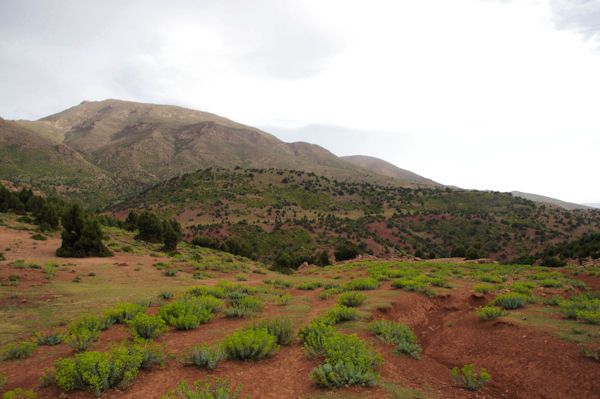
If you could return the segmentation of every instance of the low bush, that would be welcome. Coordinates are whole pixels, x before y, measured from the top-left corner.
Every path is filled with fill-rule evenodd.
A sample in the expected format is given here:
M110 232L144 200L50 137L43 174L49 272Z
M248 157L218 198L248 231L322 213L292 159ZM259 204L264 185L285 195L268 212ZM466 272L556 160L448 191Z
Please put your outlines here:
M10 360L21 359L29 357L33 352L37 346L37 343L34 341L22 341L24 342L12 343L7 344L3 347L2 352L3 358L6 360Z
M526 281L524 282L516 282L510 285L509 289L514 292L528 296L532 296L532 291L536 286L536 284L530 281Z
M211 370L215 368L219 362L225 358L225 351L222 345L218 343L210 346L204 342L201 346L195 345L182 355L181 362L185 365L192 365Z
M279 348L276 342L277 338L269 333L265 327L259 329L239 330L230 335L226 336L223 343L227 357L231 359L248 360L259 360L267 357L271 357Z
M280 294L275 300L275 304L281 306L287 306L291 301L291 295L287 293L283 293L285 294Z
M173 297L173 293L172 292L164 291L158 294L158 298L162 300L167 300Z
M550 288L550 287L554 288L561 287L563 286L563 282L555 279L545 279L540 281L539 280L539 285L543 287Z
M29 390L25 391L23 389L19 388L15 388L14 390L8 391L3 394L3 399L36 399L38 395L34 392Z
M580 353L585 356L591 358L595 360L600 361L600 348L592 349L587 349L585 346L581 345L580 348Z
M321 352L323 350L324 340L336 333L334 327L329 323L323 319L313 319L310 324L299 329L298 335L305 351L309 356L314 357L318 356Z
M294 333L291 321L288 319L284 319L276 318L274 319L266 319L255 321L249 325L244 328L247 329L267 329L268 333L276 337L277 344L286 346L291 344L294 338Z
M551 306L558 306L564 302L564 298L558 295L554 295L550 298L545 298L543 301L544 305Z
M428 296L431 297L435 296L435 293L428 287L424 281L417 280L405 278L396 279L392 280L391 285L392 287L404 290L405 291L411 291L423 293Z
M486 294L493 291L497 289L497 286L490 284L477 284L479 285L475 285L473 288L474 291L479 293Z
M74 320L71 324L67 326L67 334L63 337L63 341L70 347L79 351L82 351L86 349L100 337L100 331L103 326L102 320L90 315L81 315Z
M189 330L198 327L198 325L208 323L214 316L214 315L210 307L208 306L206 301L199 298L188 297L163 305L158 312L158 316L162 318L166 323L173 326L179 330Z
M408 354L414 358L419 360L422 349L421 346L417 344L417 338L412 329L404 324L383 320L379 320L370 324L369 328L371 332L375 333L378 338L387 343L395 345L399 352Z
M338 300L338 304L343 306L352 307L357 307L361 305L366 299L366 295L355 291L348 291L350 292L345 292L339 295Z
M214 386L211 385L210 381L210 377L207 376L205 381L199 380L195 382L193 386L188 386L185 381L181 382L175 389L174 391L168 391L167 394L162 396L161 399L238 399L241 386L231 393L228 378L223 379L215 378ZM246 399L250 399L248 395Z
M498 307L492 306L488 306L484 307L480 307L476 312L476 313L481 320L489 320L498 318L506 315L506 311L503 309Z
M497 295L492 304L497 305L505 309L515 309L523 307L528 301L528 296L523 294L515 293L510 292L510 293L503 294Z
M138 313L134 318L127 323L131 330L134 337L140 337L146 339L153 339L158 337L165 333L168 329L168 328L164 320L158 316L150 316L144 313Z
M370 290L374 290L379 287L379 283L376 279L368 277L370 278L363 278L355 279L344 284L341 288L345 291L355 291Z
M244 296L237 299L232 302L229 308L225 309L225 315L228 317L250 317L261 311L263 307L262 301L258 297L252 296Z
M573 296L567 301L561 303L560 308L561 312L570 318L575 318L586 321L593 322L597 319L596 315L600 316L600 292L598 291L591 291L577 296Z
M142 305L135 303L116 303L113 307L109 309L104 312L104 317L109 318L115 322L113 323L124 323L128 321L133 319L137 314L142 313L146 311L146 307Z
M374 368L382 362L382 358L371 346L367 346L365 342L359 339L355 334L351 335L336 333L331 336L325 338L323 342L323 348L322 353L326 364L319 365L311 373L311 377L317 385L329 388L338 388L349 385L372 385L377 381L378 376L375 372Z
M115 386L124 389L136 376L140 368L148 368L155 364L164 362L164 353L155 345L133 344L135 345L114 348L109 352L98 352L94 351L86 352L76 355L74 359L58 359L55 363L55 381L64 391L81 390L91 390L98 398L105 391Z
M461 368L455 367L451 370L451 374L454 379L459 383L463 385L467 389L473 391L477 390L484 386L489 380L491 376L487 372L485 368L481 368L478 374L475 371L475 367L471 364L467 364Z
M51 346L60 344L63 340L63 336L58 329L51 332L49 331L41 333L36 330L33 331L33 334L37 341L38 345L46 345Z
M337 324L344 321L348 321L355 320L359 318L359 313L357 309L341 305L336 305L331 308L325 313L324 318L329 321L330 324Z
M322 282L317 281L313 281L311 282L307 282L303 283L298 286L298 289L305 290L313 290L317 288L319 288L323 286Z
M331 288L323 290L323 291L318 294L318 298L322 300L326 300L331 298L336 295L343 291L338 287L334 287L336 288Z
M2 391L5 384L6 384L7 380L6 374L5 373L1 373L3 374L0 374L0 391Z

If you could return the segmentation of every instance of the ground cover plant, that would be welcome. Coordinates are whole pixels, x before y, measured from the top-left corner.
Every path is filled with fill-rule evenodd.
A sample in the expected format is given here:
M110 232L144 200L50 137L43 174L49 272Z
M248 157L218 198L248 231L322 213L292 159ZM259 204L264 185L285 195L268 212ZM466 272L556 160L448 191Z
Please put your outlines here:
M451 372L452 377L459 383L463 385L467 389L473 391L477 390L481 388L490 380L491 376L487 372L485 368L481 368L479 372L476 372L474 366L471 364L467 364L459 369L457 366L452 369Z

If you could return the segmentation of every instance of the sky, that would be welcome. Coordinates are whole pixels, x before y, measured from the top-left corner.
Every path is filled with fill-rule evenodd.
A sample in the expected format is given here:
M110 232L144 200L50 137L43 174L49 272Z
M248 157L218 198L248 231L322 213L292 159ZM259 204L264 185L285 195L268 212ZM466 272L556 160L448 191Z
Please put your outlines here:
M479 190L530 192L579 203L600 203L600 0L429 0L383 1L324 0L304 1L274 0L181 1L1 0L0 5L0 116L6 119L37 119L89 100L117 99L175 105L211 112L270 132L285 141L304 141L319 144L337 155L363 154L377 157L444 184Z

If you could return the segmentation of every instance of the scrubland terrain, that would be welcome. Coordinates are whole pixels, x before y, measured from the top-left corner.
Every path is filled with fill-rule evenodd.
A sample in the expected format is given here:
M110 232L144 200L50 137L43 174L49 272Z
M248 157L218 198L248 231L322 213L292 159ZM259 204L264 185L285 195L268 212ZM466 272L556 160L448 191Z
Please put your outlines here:
M595 266L544 267L453 262L359 259L330 266L302 268L291 276L275 272L260 262L181 242L176 253L162 253L160 246L135 240L132 233L116 228L105 228L107 246L116 253L113 258L58 258L54 255L61 242L59 233L49 233L46 240L33 240L35 226L17 221L16 215L2 213L0 277L0 337L4 359L0 364L0 374L7 376L2 392L20 388L35 392L38 398L96 398L92 384L69 384L76 363L69 359L80 359L77 368L93 357L99 364L112 364L115 381L95 389L104 398L160 398L185 380L190 386L194 381L227 377L232 392L240 386L240 394L260 398L589 398L598 396L600 332L600 278ZM451 377L451 369L469 364L486 369L492 378L478 391L470 391ZM336 387L336 377L320 372L341 352L359 385ZM191 365L190 351L195 345L212 344L212 359L219 360L217 343L221 343L225 357L212 369ZM52 335L60 342L55 345L11 345L20 342L39 343L32 331L37 330L41 339ZM139 327L157 326L155 339L141 340ZM188 303L204 304L186 309L186 317L177 318L175 307ZM123 375L114 372L120 360L131 374ZM395 323L386 336L382 331L383 320ZM143 364L133 361L142 352L148 361ZM245 344L263 349L244 352ZM206 357L197 356L197 363L206 366ZM493 317L489 304L501 315Z

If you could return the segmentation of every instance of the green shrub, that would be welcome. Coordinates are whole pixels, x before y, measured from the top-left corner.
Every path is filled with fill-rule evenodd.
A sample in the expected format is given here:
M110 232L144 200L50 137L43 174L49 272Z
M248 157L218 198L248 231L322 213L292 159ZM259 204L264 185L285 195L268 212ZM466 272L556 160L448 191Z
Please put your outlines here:
M5 345L2 350L3 358L7 360L21 359L29 357L33 352L37 346L37 343L33 341L24 341L22 342L14 343L10 343Z
M81 390L92 390L98 398L103 392L115 386L124 389L136 376L140 368L147 368L157 363L164 362L164 353L158 349L156 345L149 345L135 344L127 347L123 346L114 348L109 352L86 352L76 355L74 359L58 359L55 363L56 382L64 391Z
M81 327L76 329L72 329L63 337L63 341L70 347L79 351L83 351L91 345L99 338L100 334L100 330L91 330Z
M496 307L492 306L487 306L485 307L480 307L476 312L476 313L480 319L485 320L489 320L504 316L506 315L506 311L501 308Z
M373 369L382 362L381 356L370 346L368 346L354 334L350 335L336 333L331 336L325 338L323 342L323 356L325 360L325 364L320 365L311 371L311 377L317 385L329 388L337 388L349 385L371 385L379 378Z
M327 320L332 324L337 324L344 321L348 321L355 320L359 318L359 314L357 309L341 305L336 305L330 309L326 312L324 316L326 320Z
M203 382L199 380L195 382L193 387L188 386L186 382L184 381L179 384L174 391L168 391L166 395L162 396L161 399L238 399L241 385L232 393L227 377L223 380L215 378L214 388L210 382L210 377L207 376L205 381Z
M211 370L215 368L219 362L225 358L225 351L222 345L218 343L210 346L204 342L201 347L199 345L195 345L182 355L181 362L185 365L192 365Z
M483 293L481 294L486 294L490 292L495 290L497 287L491 284L478 284L473 287L473 290L476 292Z
M273 355L279 348L276 342L277 338L269 333L265 327L260 329L252 329L240 331L236 331L231 335L226 336L223 344L227 355L229 359L250 360L259 360Z
M125 323L125 322L133 319L137 314L146 312L146 307L142 305L135 303L117 303L111 308L104 311L104 317L112 320L116 323Z
M33 331L33 334L37 341L38 345L46 345L51 346L60 344L63 340L63 336L57 328L52 332L45 332L42 334L36 330Z
M343 285L342 288L345 291L355 291L370 290L374 290L379 287L379 283L376 279L368 277L370 278L361 278L350 281Z
M592 321L595 319L594 314L600 313L600 299L597 297L595 292L588 292L581 295L573 296L567 301L560 304L561 312L570 318L576 318L584 320L588 319Z
M332 288L326 289L322 291L318 294L318 298L322 300L326 300L343 291L338 287L335 288Z
M581 321L583 321L590 324L600 324L600 311L595 311L581 310L577 312L577 319Z
M138 336L145 339L153 339L158 337L165 333L168 329L164 320L158 316L149 316L144 313L138 313L134 318L127 323L129 326L134 336Z
M349 307L357 307L361 305L366 299L366 295L363 294L356 291L348 291L350 292L345 292L339 295L338 300L338 304Z
M505 309L515 309L523 307L528 301L528 296L523 294L515 293L509 293L497 295L492 304L498 305Z
M392 287L401 289L405 291L409 291L420 292L432 298L435 295L434 292L429 289L424 281L405 278L400 279L392 280L391 285Z
M563 286L563 282L560 281L555 279L545 279L540 281L539 280L539 285L543 287L561 287Z
M15 388L14 390L8 391L3 394L3 399L36 399L38 395L34 392L29 390L25 391L20 388Z
M5 384L6 384L7 380L6 374L5 373L1 373L3 374L0 374L0 391L2 391Z
M254 315L259 312L263 309L263 305L261 300L257 297L253 296L245 296L239 298L235 300L231 303L231 307L225 309L225 315L228 317L249 317Z
M317 288L319 288L323 286L322 282L317 281L313 281L311 282L307 282L303 283L298 286L298 289L305 290L313 290Z
M287 293L283 293L285 294L280 294L275 300L276 305L282 306L286 306L290 303L291 299L291 295Z
M173 297L173 293L172 292L164 291L158 294L158 298L162 300L167 300Z
M266 319L255 321L246 327L246 329L267 329L268 333L276 337L276 342L280 345L286 346L291 344L294 338L294 333L291 321L288 319L284 319L276 318L274 319Z
M595 360L600 360L600 348L593 349L589 350L582 345L580 347L580 353L585 356L591 358Z
M477 390L484 386L489 380L491 376L487 372L485 368L481 368L481 369L477 375L475 372L474 366L472 364L468 364L459 369L458 367L454 367L451 371L451 375L457 382L461 384L467 389L473 391Z
M371 332L375 333L378 338L387 343L395 345L399 352L408 354L416 359L420 359L421 346L417 344L417 338L412 329L404 324L383 320L379 320L370 324L369 328Z
M545 298L543 301L544 305L551 306L558 306L564 302L564 298L558 295L554 295L550 298Z
M528 281L524 282L516 282L511 285L509 287L511 291L522 294L528 296L532 295L532 289L536 287L536 284L532 282Z
M314 357L318 356L323 349L324 342L325 338L332 336L336 333L334 328L330 323L323 319L313 319L310 324L299 329L298 335L305 351L309 356Z
M197 298L191 297L187 297L164 305L159 309L158 314L167 324L171 325L180 330L189 330L198 327L198 325L208 323L214 316L211 309L207 305L207 301Z

